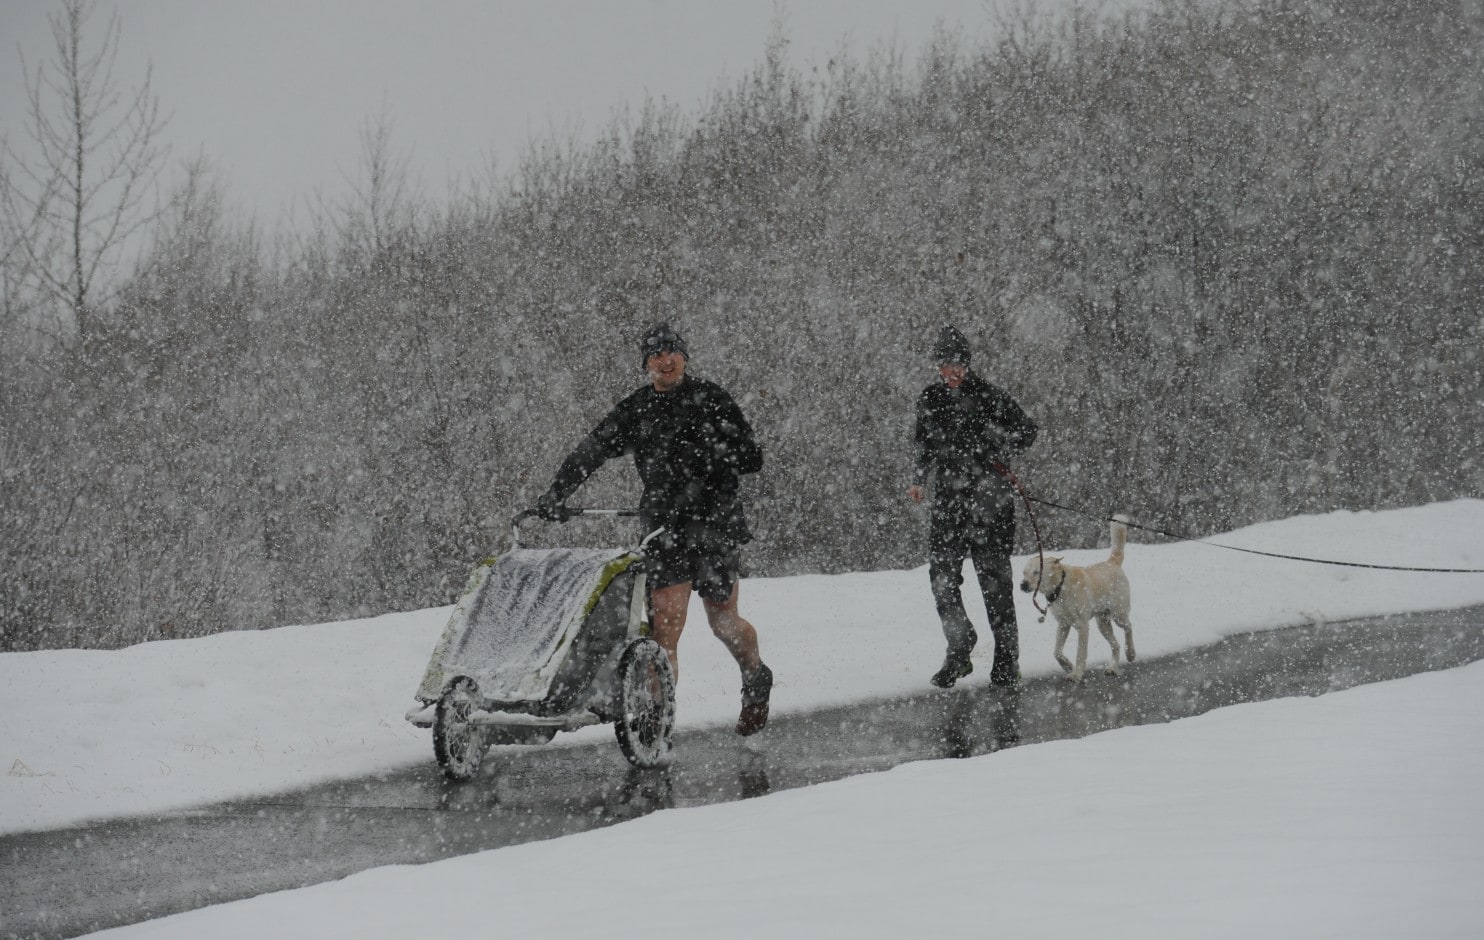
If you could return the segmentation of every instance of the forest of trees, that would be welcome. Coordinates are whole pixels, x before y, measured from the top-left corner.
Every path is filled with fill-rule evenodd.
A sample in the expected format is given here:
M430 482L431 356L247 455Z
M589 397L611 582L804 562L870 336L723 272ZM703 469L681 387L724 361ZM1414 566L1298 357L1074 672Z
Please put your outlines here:
M928 351L939 324L956 323L975 343L975 369L1013 394L1044 430L1015 470L1036 496L1195 535L1299 513L1380 508L1481 494L1484 320L1484 17L1471 0L1165 1L1136 17L1019 24L981 48L944 34L909 65L889 51L797 70L778 34L749 73L692 110L643 103L591 145L534 144L518 166L433 207L405 186L384 124L367 126L362 189L294 237L268 238L223 210L220 183L199 163L153 227L152 248L105 303L46 293L14 227L6 232L0 348L0 649L100 647L448 604L474 561L507 544L509 517L539 496L565 452L641 377L634 342L648 321L671 319L688 337L692 371L729 387L755 425L768 465L743 488L757 537L747 554L755 576L922 565L926 519L907 499L913 399L935 374ZM1095 545L1107 530L1089 518L1047 509L1037 515L1049 547ZM625 505L637 495L630 465L613 463L590 481L579 502ZM579 523L539 533L548 544L609 543L629 535Z

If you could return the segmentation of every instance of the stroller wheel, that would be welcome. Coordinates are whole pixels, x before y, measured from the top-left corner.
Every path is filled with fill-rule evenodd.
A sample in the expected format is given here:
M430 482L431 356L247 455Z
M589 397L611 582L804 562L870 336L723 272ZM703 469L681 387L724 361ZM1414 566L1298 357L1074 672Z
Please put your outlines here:
M632 765L645 768L663 765L669 760L675 716L674 681L668 657L663 649L652 639L639 639L630 644L623 654L618 669L615 731L622 753Z
M435 756L447 777L456 780L467 780L477 773L488 745L481 727L472 722L472 716L479 703L478 687L472 679L462 677L454 680L437 703L432 731Z

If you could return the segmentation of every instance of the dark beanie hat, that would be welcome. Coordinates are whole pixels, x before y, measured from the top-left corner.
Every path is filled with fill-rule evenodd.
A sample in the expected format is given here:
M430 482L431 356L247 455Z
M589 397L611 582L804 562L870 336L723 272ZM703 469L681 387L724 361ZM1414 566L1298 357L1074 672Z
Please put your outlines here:
M967 339L956 328L946 324L940 330L933 349L935 362L940 365L951 364L968 365L971 359L971 353Z
M688 359L688 352L684 341L680 334L666 322L662 321L653 325L646 330L640 344L641 356L641 368L646 367L650 356L663 352L677 352Z

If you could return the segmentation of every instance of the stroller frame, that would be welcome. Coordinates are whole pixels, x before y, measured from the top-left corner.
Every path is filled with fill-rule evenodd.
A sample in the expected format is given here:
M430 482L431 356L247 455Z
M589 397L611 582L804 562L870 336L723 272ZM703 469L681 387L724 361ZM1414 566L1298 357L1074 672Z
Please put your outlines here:
M414 706L404 717L415 726L432 728L435 757L446 776L458 781L475 777L491 745L548 743L557 732L612 722L621 751L634 767L653 767L668 764L675 716L674 679L668 656L652 637L644 549L661 530L655 530L605 563L594 594L584 604L579 624L563 636L548 665L539 695L493 698L481 692L477 678L443 666L449 645L462 634L502 556L487 558L475 568L431 658ZM510 554L521 549L520 524L536 515L528 509L513 518ZM590 516L638 516L636 510L572 509L570 514Z

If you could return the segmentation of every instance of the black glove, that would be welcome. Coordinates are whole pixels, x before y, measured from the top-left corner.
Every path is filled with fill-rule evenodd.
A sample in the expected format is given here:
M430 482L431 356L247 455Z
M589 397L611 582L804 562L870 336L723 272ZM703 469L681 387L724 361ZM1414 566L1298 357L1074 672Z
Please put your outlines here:
M562 501L555 498L549 493L544 495L538 500L534 511L536 515L544 520L554 522L565 522L573 515L572 511L565 506Z

